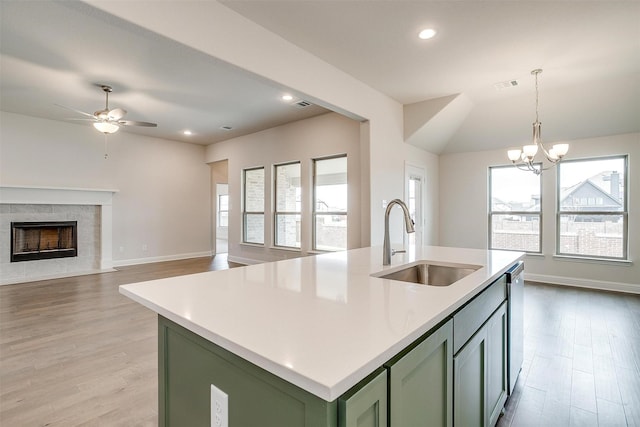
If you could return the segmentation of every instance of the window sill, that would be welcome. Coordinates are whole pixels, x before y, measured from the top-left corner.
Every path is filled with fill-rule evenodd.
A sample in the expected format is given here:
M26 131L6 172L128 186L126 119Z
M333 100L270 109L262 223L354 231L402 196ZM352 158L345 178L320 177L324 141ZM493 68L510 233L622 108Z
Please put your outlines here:
M292 252L302 252L301 248L290 247L278 246L270 246L269 249L280 250Z
M632 266L633 264L632 260L618 259L606 259L576 256L562 255L554 254L553 257L554 260L570 262L588 263L595 264L599 264L621 266Z
M238 243L242 246L253 247L259 248L263 248L266 246L263 244L255 243L243 242Z
M525 256L527 257L538 258L545 258L545 255L541 253L533 252L525 252Z

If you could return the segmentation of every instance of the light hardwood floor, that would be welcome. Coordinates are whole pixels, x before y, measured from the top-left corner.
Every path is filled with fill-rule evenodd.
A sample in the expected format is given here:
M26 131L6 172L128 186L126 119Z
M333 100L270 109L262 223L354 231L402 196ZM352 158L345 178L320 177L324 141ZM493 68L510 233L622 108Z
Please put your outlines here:
M149 426L157 426L157 326L155 313L119 294L118 286L122 284L212 270L229 268L225 256L213 258L203 258L119 268L117 272L5 286L0 286L0 426Z
M228 268L224 257L177 261L120 268L117 272L0 287L0 426L157 426L157 334L155 314L118 293L120 284L212 270ZM499 426L618 426L640 426L640 296L593 291L528 283L525 288L525 364L514 394L508 402L505 415L499 421Z
M527 283L525 287L525 361L516 389L508 402L505 415L500 420L497 426L539 426L543 427L580 426L640 426L640 296L618 293Z

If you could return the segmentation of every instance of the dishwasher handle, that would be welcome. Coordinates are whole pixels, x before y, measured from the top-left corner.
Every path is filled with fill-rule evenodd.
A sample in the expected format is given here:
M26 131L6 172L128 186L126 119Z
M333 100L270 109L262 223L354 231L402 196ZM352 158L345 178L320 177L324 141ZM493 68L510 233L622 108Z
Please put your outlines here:
M507 282L509 283L513 283L516 277L522 274L524 270L524 263L523 261L519 261L518 263L513 266L506 272L507 276Z

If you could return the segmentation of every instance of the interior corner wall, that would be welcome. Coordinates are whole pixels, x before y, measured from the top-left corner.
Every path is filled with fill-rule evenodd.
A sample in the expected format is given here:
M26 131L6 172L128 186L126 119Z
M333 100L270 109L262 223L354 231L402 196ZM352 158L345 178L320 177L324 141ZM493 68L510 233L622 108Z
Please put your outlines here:
M359 123L336 113L329 113L308 119L298 121L252 134L235 138L207 146L205 158L208 163L228 158L229 202L229 258L237 262L250 263L272 261L305 255L311 251L311 218L310 209L312 205L310 192L303 189L312 189L312 159L342 154L347 154L348 193L357 197L349 197L348 213L349 217L348 238L349 248L361 247L361 231L357 219L362 211L358 195L361 187ZM302 206L310 207L302 211L302 250L293 250L277 248L273 246L273 194L273 165L294 161L301 161ZM265 167L265 246L242 244L242 170L254 167Z
M211 254L210 168L204 161L205 146L201 146L119 132L107 137L108 160L104 158L104 137L90 126L64 123L0 111L0 184L5 185L78 188L116 189L113 199L113 256L114 266L207 255Z
M629 254L630 264L607 262L589 262L577 259L554 258L556 221L555 211L556 201L556 170L552 168L542 173L542 223L543 255L526 256L526 279L552 283L636 292L640 292L640 186L636 185L640 168L640 133L632 133L571 141L567 160L623 154L629 154L629 214L628 218ZM439 158L440 206L440 245L486 249L488 245L488 167L509 164L505 150L443 154Z

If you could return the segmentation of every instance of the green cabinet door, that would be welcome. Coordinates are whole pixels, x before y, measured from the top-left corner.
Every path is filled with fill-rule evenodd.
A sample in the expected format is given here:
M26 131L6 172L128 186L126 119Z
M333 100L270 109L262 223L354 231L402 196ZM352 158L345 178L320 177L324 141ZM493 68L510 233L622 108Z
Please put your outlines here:
M454 358L454 421L456 427L478 427L485 426L485 407L486 385L485 375L487 368L487 337L485 328L481 328L462 348Z
M453 369L453 322L450 320L421 342L407 353L391 361L387 366L389 373L389 425L395 427L434 427L439 426L452 427Z
M506 402L508 390L507 365L507 318L506 301L492 316L485 326L487 335L487 406L488 426L494 426L497 422Z
M338 403L339 427L387 427L387 371L381 367L371 376L359 384L339 398Z
M454 357L454 420L456 427L466 427L495 426L506 401L507 395L506 333L507 329L506 303L503 303L498 309Z

